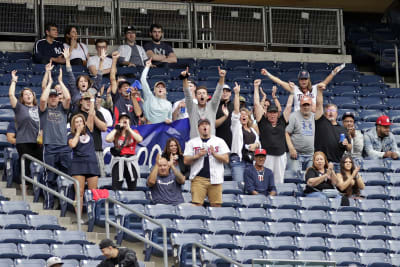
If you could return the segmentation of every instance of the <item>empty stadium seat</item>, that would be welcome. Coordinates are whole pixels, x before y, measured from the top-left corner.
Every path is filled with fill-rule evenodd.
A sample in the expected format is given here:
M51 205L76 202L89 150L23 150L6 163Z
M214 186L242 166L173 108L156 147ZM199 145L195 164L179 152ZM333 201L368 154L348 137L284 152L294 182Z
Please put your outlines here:
M17 229L1 229L0 232L0 243L25 243L24 237L22 235L21 231Z
M138 216L132 212L116 204L114 207L115 212L115 216L117 223L140 235L144 235L142 227L142 218ZM121 244L123 239L131 241L136 241L137 239L127 234L121 230L118 230L116 238L117 244ZM140 204L126 204L129 208L144 214L145 212L144 206Z
M355 240L351 238L328 238L326 239L325 240L327 245L330 249L331 250L338 252L358 252L362 251L357 247L355 243Z
M55 231L54 232L54 237L57 242L64 244L90 244L90 243L87 239L85 232L79 231L61 231L57 230Z
M265 225L267 230L271 235L278 236L300 236L302 235L297 229L295 224L290 222L266 222Z
M328 213L330 217L331 222L335 223L336 224L347 224L354 225L361 224L361 222L360 222L356 212L350 211L330 211Z
M239 218L242 220L249 221L269 221L269 218L267 217L267 213L265 209L261 208L238 208L237 210Z
M64 227L59 226L58 220L56 216L48 215L27 215L26 218L27 223L34 229L41 230L65 230Z
M58 243L58 242L54 237L53 231L49 230L22 230L22 234L25 240L25 242L36 244L47 244Z
M340 225L328 224L330 225L326 225L327 231L331 234L329 235L334 236L337 238L353 238L351 239L363 238L363 237L356 228L355 226L351 225Z
M209 247L214 248L226 248L230 249L237 248L237 246L238 245L234 244L233 238L231 235L227 234L215 235L206 234L204 235L203 236L203 244Z
M242 250L234 249L230 252L232 253L232 258L237 261L241 263L248 263L248 264L252 263L253 258L254 259L261 258L263 254L261 250Z
M198 219L195 219L187 220L178 219L174 221L176 225L176 230L183 233L197 233L201 234L208 233L208 229L205 226L202 220Z
M46 260L42 259L17 259L14 261L14 265L8 265L7 266L24 267L41 267L46 266Z
M176 207L176 214L180 217L187 219L208 219L209 217L207 210L203 207L199 206L190 206L180 205Z
M268 249L268 247L263 237L261 236L248 236L236 235L233 237L233 241L236 247L243 249L250 249L248 250L255 249L260 249L258 250Z
M238 198L238 203L242 206L252 208L256 208L269 207L269 201L268 201L266 196L261 194L257 194L259 195L239 195Z
M105 259L105 257L100 249L98 245L94 245L86 244L82 246L84 247L83 248L84 254L86 257L87 258L93 260L101 260Z
M388 267L392 266L389 259L386 254L382 253L358 253L358 255L360 258L360 262L365 266L371 266Z
M384 240L369 240L358 239L356 242L357 247L361 249L363 252L372 253L389 253L390 251L391 250L386 247L386 244Z
M360 225L356 226L357 230L363 238L368 239L391 239L390 235L387 232L385 227L380 225L379 226L375 225Z
M27 224L25 216L21 214L17 214L13 215L8 214L6 215L0 215L0 227L6 229L29 229L32 227L31 226Z
M261 235L263 236L270 235L270 231L268 230L263 222L255 221L237 221L236 224L236 231L244 235Z
M82 246L79 244L55 244L51 245L51 250L52 254L59 257L63 259L79 259L79 260L83 259L87 259L86 255L84 253Z
M359 212L358 215L362 223L368 225L383 225L388 226L386 225L391 225L391 223L389 220L389 219L384 212Z
M357 254L353 252L326 252L327 260L336 262L337 266L348 266L352 264L359 265L360 261L360 260Z
M46 259L52 256L49 245L45 244L19 244L18 247L19 252L25 257L23 258L38 259Z
M294 223L301 222L301 219L299 218L298 217L296 210L290 209L269 209L267 210L268 218L269 218L273 221L278 222L292 222Z
M219 220L228 220L235 221L239 220L239 217L235 209L231 207L208 207L207 209L210 219Z

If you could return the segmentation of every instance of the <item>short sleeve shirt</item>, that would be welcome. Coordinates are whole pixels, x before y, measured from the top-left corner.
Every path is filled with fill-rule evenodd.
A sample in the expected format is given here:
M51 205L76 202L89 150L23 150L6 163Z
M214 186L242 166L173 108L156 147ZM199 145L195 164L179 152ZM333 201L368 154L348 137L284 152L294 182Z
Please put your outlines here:
M37 143L37 138L39 131L39 117L38 106L34 106L30 107L17 102L17 104L14 109L17 135L16 136L16 144L23 143Z

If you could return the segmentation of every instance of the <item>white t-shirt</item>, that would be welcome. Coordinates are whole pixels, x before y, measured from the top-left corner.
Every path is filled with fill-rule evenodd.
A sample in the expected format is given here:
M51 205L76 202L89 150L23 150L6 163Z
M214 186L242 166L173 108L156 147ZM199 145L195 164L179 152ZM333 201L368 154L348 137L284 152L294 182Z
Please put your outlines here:
M89 58L87 65L87 67L94 66L95 66L98 71L99 67L100 59L97 55ZM112 65L112 59L107 57L106 57L103 63L103 69L110 69Z
M88 49L86 45L82 43L78 43L76 48L72 50L70 57L71 61L73 59L79 58L85 61L87 61L88 51ZM64 47L65 49L69 49L71 47L66 43L64 43Z
M296 85L294 89L294 111L296 111L300 110L300 100L303 98L304 94L299 88L297 85ZM312 85L312 90L311 92L307 91L306 95L312 98L313 105L316 105L316 100L318 89L317 90L317 85Z
M104 118L107 125L107 127L109 127L113 126L113 119L111 114L109 110L105 109L104 107L100 107L100 109L98 109L102 114Z
M184 119L184 118L188 118L189 116L189 115L186 108L185 107L185 112L183 113L180 112L177 118L177 120ZM185 98L177 101L173 104L172 112L176 112L175 111L178 107L181 101L185 102ZM193 103L197 105L198 103L197 99L194 98L193 101Z

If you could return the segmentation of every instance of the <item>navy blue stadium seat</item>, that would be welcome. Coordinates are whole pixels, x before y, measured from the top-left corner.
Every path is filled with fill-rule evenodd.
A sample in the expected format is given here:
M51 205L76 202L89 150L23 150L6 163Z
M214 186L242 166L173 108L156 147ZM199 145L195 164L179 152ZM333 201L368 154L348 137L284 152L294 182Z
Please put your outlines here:
M238 203L242 206L251 208L262 207L270 207L269 202L266 196L261 194L257 194L259 195L238 195Z
M298 217L302 222L309 223L320 223L327 224L332 223L330 217L326 211L320 210L299 210L298 213Z
M215 264L218 266L225 266L221 264L227 264L227 262L219 257L203 249L201 249L200 252L200 257L202 265L205 266L205 264L210 263ZM232 258L231 251L228 249L216 249L215 251L226 256L227 257Z
M202 220L198 219L193 219L187 220L181 219L177 219L173 222L175 222L176 228L179 232L186 233L197 233L201 234L208 233L208 231L204 224Z
M295 251L294 254L296 260L300 260L305 261L309 260L324 261L326 260L325 253L321 251Z
M355 97L351 96L335 96L337 97L333 97L331 101L333 104L337 105L338 108L343 109L357 109L359 106L358 101Z
M11 109L0 109L0 121L10 121L14 120L14 111Z
M365 188L361 191L361 195L362 195L369 199L387 199L392 195L388 187L388 190L389 194L387 194L384 187L380 186L365 186Z
M357 228L357 230L360 234L362 236L367 239L391 239L390 235L387 232L385 227L380 225L359 225L355 227Z
M326 245L324 238L318 237L296 237L295 240L297 246L299 250L316 251L327 251L331 249Z
M375 110L386 110L387 106L383 101L384 100L380 97L375 96L372 96L368 97L361 97L358 102L359 106L364 109Z
M234 224L236 224L236 228L238 232L244 235L261 235L263 236L270 235L270 231L268 230L263 222L257 221L238 221Z
M389 212L387 213L386 214L386 215L391 225L400 225L400 213L394 212Z
M358 115L361 120L368 122L376 122L377 118L384 114L383 113L381 110L375 109L367 109L365 110L361 110Z
M329 238L325 239L327 245L330 249L330 250L338 252L360 252L361 250L356 246L355 241L354 239L350 238Z
M394 212L400 212L400 200L387 200L386 203L388 210Z
M296 223L301 222L301 220L298 216L296 210L292 209L269 209L267 210L268 218L269 218L273 221L278 222L291 222Z
M356 240L356 242L357 247L358 247L363 251L361 252L374 253L389 253L390 251L391 250L386 247L386 244L384 240L367 240L360 239Z
M383 84L382 77L377 75L363 75L359 76L359 83L364 86L374 86L378 85L378 86Z
M214 248L226 248L230 249L237 248L237 246L238 245L234 244L233 238L232 236L228 234L214 235L209 234L205 234L204 236L203 234L203 244L209 247Z
M17 229L1 229L0 232L0 243L24 243L26 242L23 237L21 231Z
M363 266L371 266L388 267L392 266L390 262L390 260L385 253L358 253L359 258L360 256L360 261Z
M400 251L400 240L387 240L386 242L386 246L388 250L392 253L399 253Z
M6 258L17 259L24 258L24 255L20 254L20 253L16 244L12 243L1 243L0 245L0 249L1 253L0 254L0 258Z
M237 248L246 249L261 249L259 250L267 249L269 248L265 241L265 239L261 236L250 236L236 235L232 238L234 243Z
M388 226L386 225L391 225L391 223L389 219L384 212L359 212L358 215L360 219L361 222L366 225L383 225Z
M38 259L46 259L52 256L49 245L45 244L19 244L18 247L19 252L25 257L23 258Z
M279 195L294 196L299 195L300 193L298 186L294 183L279 183L275 185L277 190L277 194Z
M117 191L116 194L116 199L121 202L125 204L149 204L150 202L146 197L145 193L141 191Z
M362 172L360 174L366 186L367 184L368 186L375 185L381 185L383 186L388 185L388 181L385 178L383 173L379 172Z
M303 235L298 231L295 224L290 222L266 222L265 225L269 233L274 236L299 236Z
M400 89L398 88L388 88L384 91L386 91L386 97L391 98L396 98L400 97Z
M34 229L41 230L64 230L64 227L59 226L58 220L56 216L48 215L27 215L26 218L27 223Z
M49 230L22 230L22 234L24 238L25 242L35 244L47 244L58 243L58 242L54 237L53 231Z
M330 217L331 222L335 223L336 224L349 224L354 225L361 224L361 222L360 222L356 212L350 211L330 211L328 213Z
M238 208L237 210L239 218L242 220L249 221L269 221L269 218L267 217L267 213L265 209L261 208Z
M180 218L180 216L176 214L176 211L175 206L163 204L159 204L155 205L146 205L145 208L145 214L151 217L156 218L168 218L173 219Z
M384 97L385 95L385 90L378 86L364 86L360 88L359 92L359 96L364 97L364 96L368 97L375 96Z
M384 200L378 199L360 199L356 200L358 206L362 211L375 212L387 212L388 210L388 209Z
M268 196L269 203L272 207L282 209L299 209L300 207L298 203L296 198L292 196Z
M333 236L327 229L324 224L320 223L304 224L306 223L298 223L297 226L300 234L307 237L331 237Z
M263 252L260 250L242 250L234 249L231 251L233 259L241 263L249 264L253 262L252 261L253 259L262 258Z
M25 267L27 266L32 267L41 267L46 266L46 260L42 259L16 259L12 265L3 265L6 266ZM3 266L2 264L1 266Z
M209 217L207 210L203 207L199 206L190 206L180 205L176 207L176 214L180 217L187 219L208 219Z
M336 262L337 266L348 266L352 264L354 264L357 266L359 265L360 261L360 260L357 254L353 252L327 252L326 254L327 260Z
M96 260L101 260L105 259L105 257L100 249L98 245L93 245L85 244L87 245L83 245L83 247L84 255L85 255L87 259Z
M80 263L81 264L80 267L88 267L97 266L102 262L99 260L81 260Z
M51 250L52 254L59 257L63 259L77 259L81 260L83 259L87 259L86 255L84 253L82 246L79 244L55 244L51 245Z
M242 194L243 192L239 187L238 182L236 181L224 181L224 183L222 185L223 190L223 194Z
M397 98L387 98L385 102L387 106L389 109L398 110L400 109L400 104Z
M118 205L114 206L115 216L117 223L140 235L144 235L142 227L142 219L132 212ZM136 241L137 239L127 234L121 230L118 230L116 238L117 244L121 244L123 239L131 241ZM129 208L142 213L146 213L145 212L144 206L140 204L126 204Z
M172 233L171 236L171 244L173 248L173 255L177 256L181 267L186 266L191 266L192 260L192 253L191 255L192 249L192 244L196 242L202 243L202 236L199 234L190 234Z
M24 215L20 214L11 215L7 214L8 215L0 215L0 227L4 229L29 229L32 227L31 226L27 224L26 219Z
M32 212L30 206L27 202L23 201L0 201L0 213L9 214L34 214L36 213Z
M304 197L299 197L298 199L298 203L299 203L301 208L303 209L310 210L329 210L331 209L328 200L325 199Z
M205 226L208 230L210 233L217 234L231 234L231 235L240 233L239 230L236 229L234 222L230 221L221 221L205 220Z
M336 237L337 238L350 238L354 239L359 238L363 238L363 236L359 233L354 225L338 225L330 224L326 226L327 230L331 235Z
M266 236L265 238L266 246L269 248L267 249L276 250L296 250L298 249L297 245L296 245L293 237L287 236Z
M87 240L86 233L81 231L61 231L57 230L55 231L54 232L54 237L57 242L64 244L82 244L80 245L86 244L90 244L89 240L88 242Z
M356 88L353 86L345 86L337 85L332 88L332 92L334 96L355 96L356 94ZM326 97L325 93L324 91L324 94Z
M222 207L236 207L240 206L237 199L237 195L233 194L223 194L222 197Z
M210 219L219 220L227 220L236 221L240 219L235 209L231 207L208 207L207 209L209 216Z

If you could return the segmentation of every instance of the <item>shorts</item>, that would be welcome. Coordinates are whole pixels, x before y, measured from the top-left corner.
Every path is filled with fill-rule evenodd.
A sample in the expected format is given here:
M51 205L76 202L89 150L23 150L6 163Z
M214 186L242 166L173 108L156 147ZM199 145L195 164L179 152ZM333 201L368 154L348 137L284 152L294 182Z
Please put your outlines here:
M210 204L222 204L222 184L212 184L210 183L210 179L204 177L198 176L197 176L191 181L192 203L201 204L201 206L204 202L205 197L208 196L208 197Z

